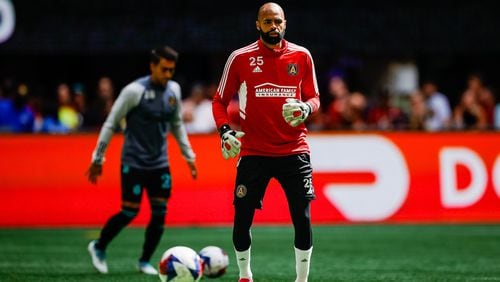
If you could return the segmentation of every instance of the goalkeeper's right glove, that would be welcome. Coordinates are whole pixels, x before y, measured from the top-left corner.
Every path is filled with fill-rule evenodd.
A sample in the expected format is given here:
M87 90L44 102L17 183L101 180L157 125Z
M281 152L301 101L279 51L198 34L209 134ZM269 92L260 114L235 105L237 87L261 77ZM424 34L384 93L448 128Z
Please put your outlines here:
M220 127L219 131L221 138L221 144L222 154L225 160L229 158L229 157L234 158L240 153L241 143L238 139L244 136L245 132L232 130L226 123Z

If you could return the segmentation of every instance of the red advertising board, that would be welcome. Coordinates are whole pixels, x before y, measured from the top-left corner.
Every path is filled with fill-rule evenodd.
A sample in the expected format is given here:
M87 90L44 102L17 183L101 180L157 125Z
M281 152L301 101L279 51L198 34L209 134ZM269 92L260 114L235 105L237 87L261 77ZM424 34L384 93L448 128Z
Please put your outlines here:
M328 134L311 134L309 138L311 146L314 171L313 180L317 198L312 205L312 221L317 224L365 222L500 222L500 133L362 133L332 133ZM0 207L0 227L41 226L101 226L110 215L120 210L120 181L119 176L120 152L123 139L121 135L114 135L107 153L103 176L97 185L88 184L85 174L98 135L0 135L0 187L4 201ZM222 160L218 135L192 135L190 139L197 155L199 178L193 180L173 138L168 138L173 187L173 193L168 205L167 225L197 225L230 224L232 220L232 194L236 160ZM271 181L265 198L263 210L256 213L255 223L290 223L283 192L277 182ZM149 216L147 201L143 201L139 215L132 224L139 225L147 223Z

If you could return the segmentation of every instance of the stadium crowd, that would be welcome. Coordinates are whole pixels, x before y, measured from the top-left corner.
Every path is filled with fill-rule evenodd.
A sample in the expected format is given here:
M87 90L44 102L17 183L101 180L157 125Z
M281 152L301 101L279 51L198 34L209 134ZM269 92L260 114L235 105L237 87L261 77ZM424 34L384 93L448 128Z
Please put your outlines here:
M487 86L479 73L471 73L465 82L457 82L466 85L461 93L441 93L438 84L432 80L422 80L417 90L406 95L396 95L388 90L380 90L373 95L351 90L346 78L341 74L335 74L330 76L321 94L322 103L320 111L308 119L307 126L310 131L339 130L353 130L357 131L376 130L415 130L419 131L488 130L500 130L500 102L495 97L494 90ZM43 133L64 134L76 132L97 132L108 114L119 91L111 78L103 75L92 85L61 83L57 85L50 96L36 94L30 85L11 78L3 78L0 82L0 132L25 133ZM217 132L211 111L211 101L217 87L215 83L196 82L191 85L186 85L183 94L183 116L188 132L192 134ZM230 107L232 126L238 127L238 101L234 100Z

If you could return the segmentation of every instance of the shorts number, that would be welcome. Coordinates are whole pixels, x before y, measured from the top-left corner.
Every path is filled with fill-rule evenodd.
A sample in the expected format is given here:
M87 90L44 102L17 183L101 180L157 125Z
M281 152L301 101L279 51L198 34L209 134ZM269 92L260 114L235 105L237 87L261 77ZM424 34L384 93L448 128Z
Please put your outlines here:
M305 191L306 189L306 193L307 195L311 195L315 192L314 191L312 183L312 178L305 178L304 180L303 178L304 185Z
M161 175L161 177L162 183L161 188L166 189L170 189L171 185L171 178L170 174L165 174Z

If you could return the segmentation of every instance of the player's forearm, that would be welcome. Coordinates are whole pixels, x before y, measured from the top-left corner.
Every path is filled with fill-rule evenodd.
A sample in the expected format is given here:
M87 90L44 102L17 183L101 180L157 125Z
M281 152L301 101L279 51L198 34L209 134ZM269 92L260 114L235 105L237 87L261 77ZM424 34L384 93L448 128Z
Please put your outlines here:
M176 140L180 148L182 156L183 156L186 161L194 161L195 159L195 154L193 150L189 141L187 133L185 129L185 127L182 122L178 121L179 122L171 123L171 132Z
M308 103L311 108L311 113L313 113L317 111L319 109L320 105L320 100L318 96L311 98L305 101L307 103Z
M218 96L216 99L215 97L212 103L212 111L215 123L216 123L217 128L219 128L223 125L225 124L229 124L229 120L227 110L227 105L224 105Z
M104 158L106 150L113 133L113 128L106 122L101 129L95 150L93 151L92 158L92 163L101 164L104 162Z

